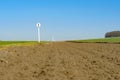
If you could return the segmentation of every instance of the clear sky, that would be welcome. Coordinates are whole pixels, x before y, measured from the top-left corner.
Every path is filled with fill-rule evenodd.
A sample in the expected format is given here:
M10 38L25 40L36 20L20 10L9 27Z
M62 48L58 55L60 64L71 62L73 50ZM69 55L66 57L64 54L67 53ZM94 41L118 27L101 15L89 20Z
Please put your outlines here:
M37 32L36 23L39 22L42 24L41 29L41 39L44 40L51 40L53 35L55 40L65 40L80 39L99 38L103 38L105 33L109 31L120 30L120 0L0 0L0 40L37 40Z

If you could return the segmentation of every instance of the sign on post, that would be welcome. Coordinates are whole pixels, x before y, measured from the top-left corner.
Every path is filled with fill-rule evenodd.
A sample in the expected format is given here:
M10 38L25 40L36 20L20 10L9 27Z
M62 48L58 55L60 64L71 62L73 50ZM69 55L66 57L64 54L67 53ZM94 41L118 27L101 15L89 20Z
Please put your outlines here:
M38 23L36 25L38 29L38 41L40 44L40 29L41 25L42 24Z

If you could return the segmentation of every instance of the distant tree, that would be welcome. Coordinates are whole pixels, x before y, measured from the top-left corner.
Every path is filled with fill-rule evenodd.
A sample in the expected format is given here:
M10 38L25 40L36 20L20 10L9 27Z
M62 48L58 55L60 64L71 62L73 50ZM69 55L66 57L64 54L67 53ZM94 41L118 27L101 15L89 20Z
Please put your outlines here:
M111 31L113 32L108 32L105 34L105 38L114 37L120 37L120 31Z

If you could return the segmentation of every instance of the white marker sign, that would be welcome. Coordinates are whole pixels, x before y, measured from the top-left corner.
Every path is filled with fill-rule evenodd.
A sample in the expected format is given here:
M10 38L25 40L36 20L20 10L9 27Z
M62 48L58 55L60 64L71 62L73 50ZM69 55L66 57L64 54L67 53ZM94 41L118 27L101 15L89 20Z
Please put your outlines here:
M36 25L38 29L38 41L40 44L40 29L41 25L42 24L38 23Z
M37 28L40 28L42 26L40 25L42 24L38 23L36 24Z

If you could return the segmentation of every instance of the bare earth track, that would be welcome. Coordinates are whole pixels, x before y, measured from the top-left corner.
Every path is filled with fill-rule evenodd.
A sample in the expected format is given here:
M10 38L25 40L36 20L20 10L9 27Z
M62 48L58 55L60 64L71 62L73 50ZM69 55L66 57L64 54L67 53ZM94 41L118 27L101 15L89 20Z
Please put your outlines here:
M52 43L41 45L28 46L10 47L9 49L5 49L0 51L0 80L120 80L120 44L114 44L86 43L80 43L60 42L55 42L57 43Z

